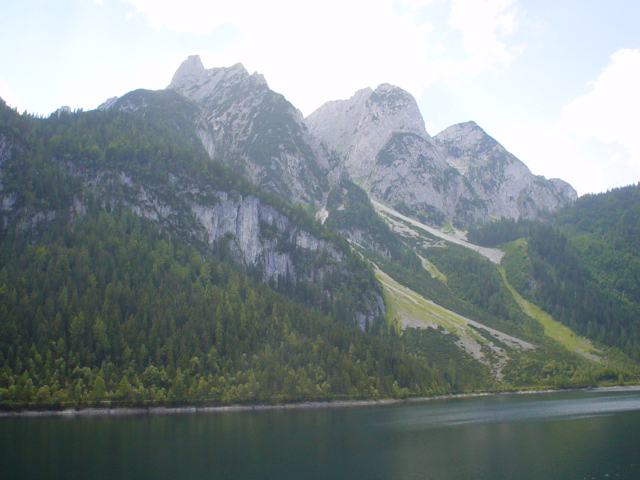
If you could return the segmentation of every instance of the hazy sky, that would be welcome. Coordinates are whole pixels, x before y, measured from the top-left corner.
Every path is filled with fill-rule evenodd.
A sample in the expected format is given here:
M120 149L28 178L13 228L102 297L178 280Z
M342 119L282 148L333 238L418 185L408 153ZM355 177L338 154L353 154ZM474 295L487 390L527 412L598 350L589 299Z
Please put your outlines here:
M640 2L636 0L329 0L311 3L297 0L178 0L0 0L0 96L19 109L46 116L61 105L92 110L106 99L138 88L159 89L166 87L178 66L189 54L199 54L207 68L243 63L249 71L262 73L273 90L280 92L307 116L325 101L350 97L357 89L391 82L415 95L431 135L455 123L473 120L529 166L535 174L565 179L584 195L640 181Z

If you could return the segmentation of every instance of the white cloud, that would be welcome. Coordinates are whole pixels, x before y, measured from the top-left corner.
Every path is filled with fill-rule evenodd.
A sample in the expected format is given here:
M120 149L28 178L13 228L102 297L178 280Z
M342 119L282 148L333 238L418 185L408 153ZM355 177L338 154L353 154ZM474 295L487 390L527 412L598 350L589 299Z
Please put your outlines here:
M176 32L187 32L197 34L207 34L223 23L231 21L243 15L251 15L254 5L259 4L259 0L228 1L182 0L178 1L172 0L120 0L124 3L129 4L135 7L135 11L147 17L152 27L157 28L165 27Z
M516 0L451 0L452 5L449 25L460 33L462 46L468 57L463 61L450 67L455 74L465 70L476 72L495 64L508 66L514 59L517 51L508 47L505 39L517 31L518 27Z
M445 45L450 51L457 50L462 61L436 60L428 56L428 45L435 49L441 41L436 35L432 21L418 20L417 10L438 0L403 0L406 14L394 14L394 0L372 0L365 2L352 2L341 0L326 0L320 3L309 3L296 0L273 0L269 2L254 0L237 0L233 2L186 0L179 2L151 0L121 0L135 8L135 15L145 15L153 27L197 34L205 34L224 24L233 24L242 34L241 40L227 46L221 54L202 56L206 67L231 65L240 61L251 71L258 71L264 74L272 89L285 94L290 101L307 114L329 99L348 98L358 89L387 82L400 86L419 98L426 87L439 78L471 71L477 72L496 63L507 64L513 56L501 39L516 29L514 0L447 0L451 5L451 25L441 25L437 34L446 36L452 28L464 47Z
M209 56L208 67L234 64L240 60L250 71L258 71L264 74L272 89L285 94L290 101L307 114L329 99L349 97L358 89L387 82L396 84L418 96L422 94L422 88L432 82L438 75L436 66L425 57L424 38L431 28L428 24L416 25L409 16L397 17L391 14L391 0L371 0L366 5L338 0L327 0L320 5L288 0L274 2L258 2L250 8L251 14L234 17L234 22L243 33L243 41L230 46L221 54Z
M610 62L596 80L588 84L589 92L577 98L562 110L562 116L555 129L517 123L510 125L495 133L504 146L529 166L533 172L563 179L572 184L580 194L605 191L612 188L627 185L638 181L640 166L640 67L640 51L636 49L621 49L612 55Z
M420 8L434 3L438 1L439 0L400 0L400 3L406 6L414 8Z
M621 148L593 138L588 139L566 132L543 126L522 122L499 126L490 132L503 146L526 164L535 175L543 175L548 178L559 178L571 184L581 194L603 192L613 188L629 185L640 180L638 171L628 166L626 162L619 160Z
M628 153L626 160L628 165L640 170L640 49L621 49L612 55L610 63L596 80L590 83L591 91L587 94L579 97L563 109L563 115L559 125L562 130L585 137L593 137L604 142L616 142L625 148ZM609 161L619 161L619 157L614 156Z

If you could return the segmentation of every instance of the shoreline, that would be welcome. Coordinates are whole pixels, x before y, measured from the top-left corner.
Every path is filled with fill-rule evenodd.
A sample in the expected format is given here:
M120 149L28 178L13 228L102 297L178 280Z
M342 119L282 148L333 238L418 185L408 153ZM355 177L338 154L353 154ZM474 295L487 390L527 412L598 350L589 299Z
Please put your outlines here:
M408 398L404 399L316 401L292 403L288 404L263 404L216 406L189 406L167 407L160 406L150 407L103 407L72 408L61 410L31 410L0 412L0 419L4 418L27 417L90 417L113 416L193 414L200 413L224 413L291 409L292 410L302 410L393 405L400 404L425 403L432 401L503 395L520 395L554 393L571 392L601 392L640 391L640 385L626 386L590 387L584 388L528 390L497 392L483 392Z

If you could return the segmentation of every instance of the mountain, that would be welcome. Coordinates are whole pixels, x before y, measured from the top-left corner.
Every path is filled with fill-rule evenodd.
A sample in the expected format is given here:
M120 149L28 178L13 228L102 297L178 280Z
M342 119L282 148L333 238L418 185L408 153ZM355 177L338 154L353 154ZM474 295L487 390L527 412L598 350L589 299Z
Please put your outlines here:
M575 201L577 194L571 186L560 180L534 176L524 164L472 122L452 126L432 138L427 132L415 99L407 92L397 87L383 84L374 91L363 89L347 100L327 102L305 119L310 131L328 144L340 155L351 178L377 200L398 207L406 213L434 224L442 225L448 219L462 225L487 222L490 217L503 218L537 218L542 214Z
M373 198L391 205L400 205L419 215L441 224L447 219L454 219L463 224L487 221L486 209L463 177L446 163L425 129L424 122L414 98L407 91L384 83L374 91L367 89L361 90L348 100L328 102L310 115L305 120L310 132L322 139L340 156L351 179L365 189Z
M570 206L560 210L553 216L551 225L527 220L494 222L470 231L469 239L486 246L502 245L506 253L502 262L509 280L522 295L540 306L574 331L602 344L615 346L637 361L640 360L640 292L637 286L640 273L640 249L638 233L640 228L640 186L633 185L597 195L585 195Z
M136 91L120 100L134 104L143 98L147 109L60 113L44 119L18 114L0 101L0 366L0 406L5 409L54 408L105 404L136 405L290 401L307 399L366 398L442 393L451 390L441 373L405 350L399 339L385 334L381 288L368 265L338 235L313 221L306 211L260 189L207 155L192 131L180 129L191 110L166 111L183 105L174 93Z
M345 279L360 268L365 276L371 276L350 251L344 240L318 225L301 208L294 208L282 200L257 188L244 178L208 157L188 122L196 112L173 91L135 91L118 100L109 111L55 115L40 122L30 120L24 127L32 130L22 142L16 137L8 144L8 135L3 136L4 158L9 159L19 152L18 159L3 166L2 217L5 227L17 224L21 228L45 228L50 221L70 208L72 213L81 214L87 210L89 194L99 196L105 204L115 203L128 207L136 214L156 222L160 228L198 247L205 256L224 248L227 254L262 281L282 282L282 289L306 288L308 301L340 312L344 320L365 323L384 313L381 293L368 290L357 301L363 308L339 300L345 290L336 290L336 285L343 285ZM7 132L22 120L7 109ZM42 171L35 194L24 186L34 184L31 175L36 171ZM42 146L33 145L33 136L42 138Z
M311 147L312 140L304 124L301 113L281 95L270 90L263 76L255 73L250 75L240 63L228 68L214 68L206 70L198 56L191 56L179 67L167 89L176 91L197 106L200 113L197 125L197 133L210 156L220 160L246 176L262 188L277 194L289 201L307 203L320 202L328 189L327 172L330 160Z
M474 125L457 127L446 135L428 136L414 98L390 84L358 92L352 99L329 103L306 119L259 75L250 75L241 65L206 70L196 56L182 63L167 90L135 90L90 112L59 110L46 119L20 114L0 102L0 407L10 409L127 405L219 404L402 397L467 392L630 383L638 381L635 270L635 197L632 193L604 203L560 198L552 205L548 186ZM502 195L507 215L535 217L566 203L543 220L489 221ZM484 168L500 181L480 195ZM467 235L450 225L477 224ZM532 200L511 198L523 189ZM517 177L519 190L508 190Z
M240 63L228 68L205 69L198 56L191 56L180 65L166 91L178 93L185 101L180 107L172 106L182 111L190 110L188 123L195 128L197 135L209 156L223 162L261 187L289 201L312 205L324 205L328 192L346 175L375 199L434 225L442 225L449 219L459 226L485 223L491 218L534 218L575 200L577 195L571 186L558 179L547 180L531 173L526 166L472 122L450 127L433 138L428 134L415 99L407 92L393 85L382 84L373 91L368 88L358 91L351 99L328 102L306 118L281 95L270 90L264 77L256 73L250 75ZM111 98L100 107L130 110L148 110L145 99Z
M429 139L423 120L415 100L408 92L388 84L382 84L374 92L369 88L362 89L349 99L327 102L306 118L305 122L311 132L323 138L329 146L343 156L347 171L354 180L358 181L363 177L368 177L375 164L375 158L386 143L391 132L403 132L410 133Z
M576 200L577 192L567 183L558 179L548 180L541 176L534 176L525 164L519 160L485 132L474 121L450 126L434 137L437 146L448 164L454 168L469 181L474 190L486 205L489 215L496 218L525 219L538 218L544 211L553 211Z

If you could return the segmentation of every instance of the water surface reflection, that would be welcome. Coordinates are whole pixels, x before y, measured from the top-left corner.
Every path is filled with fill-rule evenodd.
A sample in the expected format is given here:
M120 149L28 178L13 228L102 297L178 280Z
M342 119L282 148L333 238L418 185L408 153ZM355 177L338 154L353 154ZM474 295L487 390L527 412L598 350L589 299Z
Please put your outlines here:
M254 411L250 412L131 416L127 417L0 418L0 462L3 479L55 478L138 479L384 479L403 480L478 479L527 479L640 478L640 391L603 391L524 395L504 395L433 401L424 403L332 409Z

